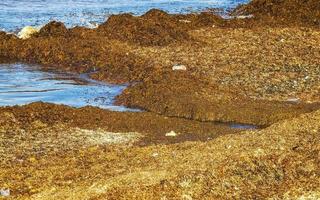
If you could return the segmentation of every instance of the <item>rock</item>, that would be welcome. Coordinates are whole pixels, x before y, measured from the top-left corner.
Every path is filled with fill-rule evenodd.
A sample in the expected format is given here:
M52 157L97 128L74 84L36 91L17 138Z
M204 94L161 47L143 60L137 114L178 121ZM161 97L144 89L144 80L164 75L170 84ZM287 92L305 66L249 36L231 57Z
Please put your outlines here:
M172 70L176 71L177 70L183 70L183 71L187 70L186 66L184 65L174 65L172 68Z
M27 39L31 37L33 35L39 32L39 28L31 27L33 26L28 26L24 27L18 34L18 37L21 39Z
M166 133L165 136L170 137L176 137L177 135L178 134L173 131L170 132Z

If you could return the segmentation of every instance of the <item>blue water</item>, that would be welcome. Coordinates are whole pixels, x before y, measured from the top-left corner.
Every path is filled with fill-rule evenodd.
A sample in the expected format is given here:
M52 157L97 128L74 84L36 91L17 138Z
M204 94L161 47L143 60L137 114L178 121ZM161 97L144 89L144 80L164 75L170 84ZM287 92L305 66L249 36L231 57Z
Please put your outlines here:
M115 96L121 93L125 87L124 85L112 85L92 80L85 74L80 75L54 72L46 72L40 71L39 66L22 64L0 64L0 106L22 105L39 101L58 104L68 105L74 107L81 107L89 105L111 110L122 111L137 111L120 106L113 105Z
M229 126L234 129L245 130L255 130L259 129L259 127L254 125L244 124L233 123L229 123Z
M19 31L22 27L29 25L34 26L40 26L52 20L62 21L67 24L68 28L77 25L88 26L105 21L110 14L114 14L128 12L138 15L142 14L152 8L156 8L164 10L171 13L197 12L209 8L219 8L226 9L235 7L239 4L248 2L250 0L1 0L0 5L0 30L10 31L15 32Z

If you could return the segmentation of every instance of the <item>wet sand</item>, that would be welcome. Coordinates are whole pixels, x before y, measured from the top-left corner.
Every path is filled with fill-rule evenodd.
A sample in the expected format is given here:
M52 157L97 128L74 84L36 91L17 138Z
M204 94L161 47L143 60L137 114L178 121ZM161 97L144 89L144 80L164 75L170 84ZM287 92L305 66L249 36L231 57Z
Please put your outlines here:
M3 153L1 168L0 188L10 188L14 197L41 199L197 199L267 199L320 198L319 111L320 102L319 67L320 56L319 3L311 0L302 5L298 2L277 3L269 0L256 0L237 9L232 13L255 17L235 17L231 19L224 19L212 13L180 15L170 15L162 11L152 10L138 18L127 14L112 17L96 29L79 28L67 29L62 23L54 22L47 25L29 39L23 40L5 33L0 33L0 62L22 62L42 64L44 71L46 66L74 72L94 72L91 78L111 83L129 83L129 87L117 98L117 103L134 108L141 108L149 112L137 113L119 113L88 107L80 109L41 103L37 103L21 107L0 108L1 149ZM260 126L263 130L242 131L218 122L250 124ZM184 70L172 70L178 66Z

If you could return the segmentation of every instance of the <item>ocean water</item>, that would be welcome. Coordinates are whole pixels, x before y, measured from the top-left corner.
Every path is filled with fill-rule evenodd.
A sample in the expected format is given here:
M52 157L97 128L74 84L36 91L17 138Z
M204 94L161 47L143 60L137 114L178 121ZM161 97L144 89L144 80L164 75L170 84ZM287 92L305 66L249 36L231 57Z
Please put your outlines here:
M18 32L23 27L28 25L35 26L40 26L52 20L63 21L69 28L77 25L86 26L92 26L98 23L104 22L110 14L115 14L127 12L139 15L144 13L152 8L156 8L164 10L171 13L175 13L198 12L207 8L215 8L228 9L233 8L242 3L248 2L250 0L0 0L0 30L3 30L13 32Z
M104 83L90 79L86 74L76 75L77 74L54 72L55 71L48 72L40 71L39 66L35 65L19 64L0 64L0 106L22 105L39 101L58 104L68 105L74 107L93 106L116 111L137 111L139 110L129 109L122 106L114 106L114 100L115 96L121 93L126 86L122 85L113 85Z

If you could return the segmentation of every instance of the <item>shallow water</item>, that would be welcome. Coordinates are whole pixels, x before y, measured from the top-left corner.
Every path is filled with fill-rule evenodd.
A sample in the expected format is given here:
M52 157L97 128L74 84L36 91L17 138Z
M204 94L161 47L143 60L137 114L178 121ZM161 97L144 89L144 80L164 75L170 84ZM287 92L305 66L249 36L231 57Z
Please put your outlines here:
M230 128L242 130L257 130L261 128L259 127L254 125L246 124L232 123L228 123L230 127Z
M182 13L194 11L195 12L203 10L207 8L219 8L226 9L233 8L241 3L245 3L250 0L1 0L0 5L0 30L3 30L16 32L23 27L28 25L35 26L40 26L52 20L63 21L69 28L76 25L87 26L94 26L94 24L103 22L111 14L115 14L128 12L139 15L144 13L152 8L156 8L164 10L171 13Z
M121 111L137 111L120 106L113 105L115 96L121 93L125 87L124 85L115 85L107 84L89 79L85 74L79 75L65 73L51 72L46 72L40 71L38 66L34 65L18 64L0 64L0 106L21 105L39 101L67 105L75 107L81 107L89 105L112 110Z

